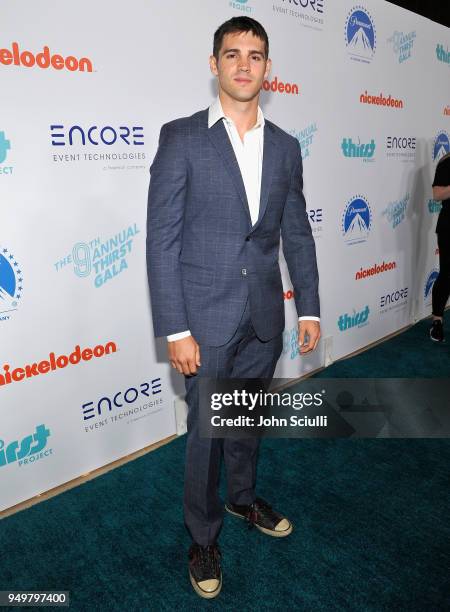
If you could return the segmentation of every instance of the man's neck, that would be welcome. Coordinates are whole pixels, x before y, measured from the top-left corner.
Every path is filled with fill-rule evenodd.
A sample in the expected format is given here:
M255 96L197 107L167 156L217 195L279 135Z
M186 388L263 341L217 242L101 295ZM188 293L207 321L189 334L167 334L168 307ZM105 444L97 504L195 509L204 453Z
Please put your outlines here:
M223 111L226 116L232 119L235 124L241 139L243 139L244 134L252 128L253 128L257 121L259 95L249 101L239 101L232 98L220 90L219 97Z

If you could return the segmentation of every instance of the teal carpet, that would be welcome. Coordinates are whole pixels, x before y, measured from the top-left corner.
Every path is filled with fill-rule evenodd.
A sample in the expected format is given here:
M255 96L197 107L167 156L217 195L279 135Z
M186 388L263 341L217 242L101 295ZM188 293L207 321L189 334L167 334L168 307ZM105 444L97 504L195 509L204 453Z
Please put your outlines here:
M71 591L72 611L97 611L222 610L255 612L260 610L351 611L436 611L449 609L450 543L450 445L447 440L263 440L259 464L259 493L294 521L294 532L286 539L269 538L256 530L247 531L244 522L227 514L220 538L223 555L224 586L217 600L204 601L194 593L188 579L186 552L190 542L182 520L182 497L185 436L88 483L0 521L0 589L62 589ZM427 339L428 322L422 322L405 333L357 357L333 365L321 375L336 376L448 376L450 369L450 345L434 345Z

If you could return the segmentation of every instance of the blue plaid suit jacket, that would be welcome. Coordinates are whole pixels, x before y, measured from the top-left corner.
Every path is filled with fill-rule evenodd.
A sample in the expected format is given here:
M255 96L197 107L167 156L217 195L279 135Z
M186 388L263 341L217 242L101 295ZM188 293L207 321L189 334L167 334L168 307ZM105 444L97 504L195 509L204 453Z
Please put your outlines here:
M236 331L246 304L249 298L252 324L260 340L269 340L284 330L284 303L282 282L278 260L281 233L283 251L293 285L298 316L319 316L318 277L315 248L302 191L302 160L298 141L269 121L265 121L262 179L259 218L252 227L245 189L238 164L222 119L208 129L208 110L202 110L189 117L178 119L164 125L161 130L158 149L150 170L151 175L148 199L147 230L147 266L155 336L163 336L189 329L200 344L220 346L228 342Z

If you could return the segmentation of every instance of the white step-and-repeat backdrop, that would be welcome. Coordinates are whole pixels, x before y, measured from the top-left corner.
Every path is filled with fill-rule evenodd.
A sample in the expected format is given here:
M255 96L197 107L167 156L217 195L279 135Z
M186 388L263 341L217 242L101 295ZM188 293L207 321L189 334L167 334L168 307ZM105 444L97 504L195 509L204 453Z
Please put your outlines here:
M432 200L431 184L437 160L450 149L450 38L448 29L380 0L368 0L359 6L348 0L192 0L111 2L79 0L75 5L52 0L1 2L0 68L0 511L175 433L173 399L184 390L181 379L167 366L165 342L153 339L145 265L146 197L151 163L162 123L207 107L217 91L208 66L214 29L232 15L246 14L262 22L269 33L273 71L261 97L265 115L300 140L303 152L305 193L318 253L324 341L316 355L300 359L296 346L296 316L288 273L283 265L287 322L278 376L295 377L360 348L430 313L431 291L438 265L434 228L440 205Z

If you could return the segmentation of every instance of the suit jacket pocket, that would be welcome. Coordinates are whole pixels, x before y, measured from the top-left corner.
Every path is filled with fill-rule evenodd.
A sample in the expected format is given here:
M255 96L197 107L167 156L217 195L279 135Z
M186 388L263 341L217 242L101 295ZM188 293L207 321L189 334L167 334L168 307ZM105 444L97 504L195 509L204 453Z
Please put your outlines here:
M210 286L213 281L213 272L211 268L206 267L186 262L181 262L182 279L191 283L203 286Z

